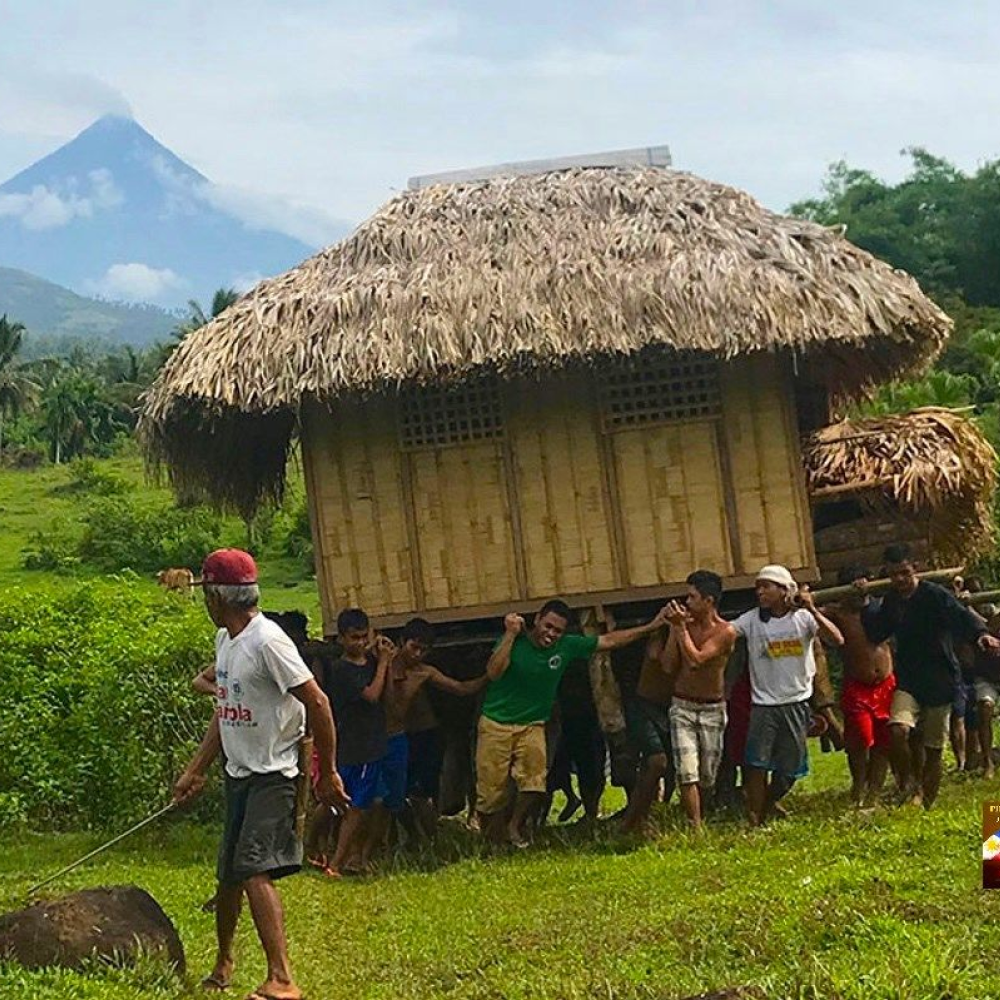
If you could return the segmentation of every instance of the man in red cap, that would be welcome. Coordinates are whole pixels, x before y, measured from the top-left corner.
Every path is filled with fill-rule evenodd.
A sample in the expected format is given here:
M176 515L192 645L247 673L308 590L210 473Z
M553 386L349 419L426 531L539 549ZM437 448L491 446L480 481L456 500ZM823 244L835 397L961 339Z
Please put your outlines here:
M216 909L218 948L215 966L203 984L207 989L226 990L232 981L234 940L244 892L267 960L267 978L252 996L284 1000L298 1000L301 996L290 969L281 903L273 881L300 869L303 849L296 832L295 816L298 746L308 719L320 765L316 795L328 807L342 807L349 802L335 767L335 729L329 702L283 629L260 613L256 565L249 553L233 549L215 551L205 559L201 579L208 615L219 630L216 637L216 713L198 751L176 783L174 797L178 803L187 802L203 789L206 771L221 749L225 754L226 819L217 868L218 887Z

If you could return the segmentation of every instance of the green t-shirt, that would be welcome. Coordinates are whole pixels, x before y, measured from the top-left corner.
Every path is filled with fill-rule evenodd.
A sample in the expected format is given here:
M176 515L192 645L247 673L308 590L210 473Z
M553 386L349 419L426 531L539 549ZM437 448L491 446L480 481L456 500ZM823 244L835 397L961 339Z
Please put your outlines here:
M514 640L508 668L502 676L488 685L483 706L483 714L492 721L503 724L526 725L549 720L560 680L568 664L574 660L590 658L596 650L599 637L565 633L558 641L548 648L539 648L523 633Z

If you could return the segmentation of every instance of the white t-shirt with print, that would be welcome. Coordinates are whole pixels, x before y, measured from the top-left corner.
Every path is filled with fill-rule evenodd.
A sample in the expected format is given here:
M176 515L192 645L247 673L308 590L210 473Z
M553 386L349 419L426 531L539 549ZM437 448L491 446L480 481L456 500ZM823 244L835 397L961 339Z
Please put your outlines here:
M291 778L298 774L298 744L305 732L305 711L303 705L288 691L312 679L312 674L301 658L293 642L277 624L260 613L233 639L224 628L216 636L217 713L227 773L234 778L277 772Z
M805 701L811 697L816 669L813 644L818 631L818 625L813 615L805 609L794 610L781 617L772 617L766 622L762 621L759 609L753 609L740 616L733 624L738 633L746 638L753 705L773 705Z

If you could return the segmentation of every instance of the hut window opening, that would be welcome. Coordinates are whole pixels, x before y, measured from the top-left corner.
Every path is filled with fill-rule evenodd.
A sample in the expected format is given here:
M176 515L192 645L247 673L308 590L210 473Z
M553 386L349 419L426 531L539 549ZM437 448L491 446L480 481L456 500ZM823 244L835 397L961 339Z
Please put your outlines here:
M432 386L409 388L401 393L399 404L399 434L401 446L406 451L436 448L501 437L503 433L502 407L498 385L493 378L452 386Z
M664 358L617 361L600 370L598 380L603 430L609 432L626 427L673 422L715 419L721 417L721 397L719 388L717 364L711 359L668 356Z

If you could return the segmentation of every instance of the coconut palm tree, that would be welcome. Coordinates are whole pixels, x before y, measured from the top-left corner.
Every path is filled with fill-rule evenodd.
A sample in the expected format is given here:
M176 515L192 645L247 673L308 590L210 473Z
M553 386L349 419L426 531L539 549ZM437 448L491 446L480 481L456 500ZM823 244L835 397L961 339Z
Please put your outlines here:
M17 362L17 356L20 351L25 330L23 324L10 320L5 313L0 319L0 457L2 457L4 421L7 417L14 418L34 403L37 398L39 386L30 376L23 363Z
M206 314L199 302L193 299L188 301L189 316L174 329L173 336L179 341L195 330L205 325L238 300L240 294L233 288L220 288L215 291L212 301L210 315Z

